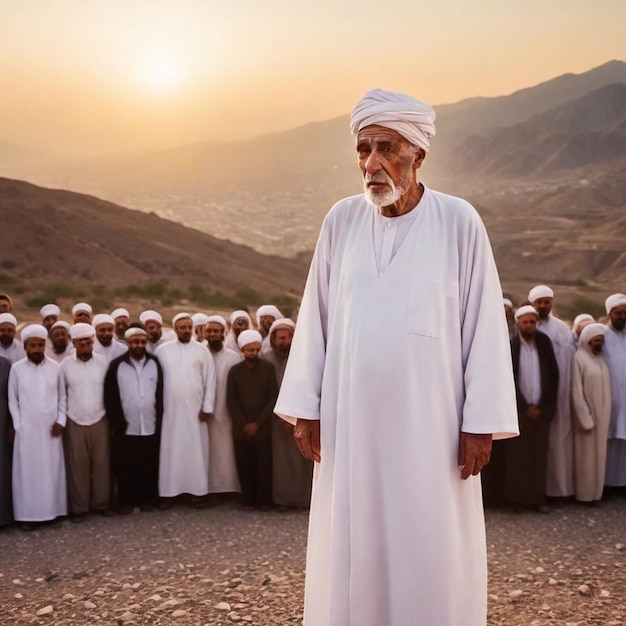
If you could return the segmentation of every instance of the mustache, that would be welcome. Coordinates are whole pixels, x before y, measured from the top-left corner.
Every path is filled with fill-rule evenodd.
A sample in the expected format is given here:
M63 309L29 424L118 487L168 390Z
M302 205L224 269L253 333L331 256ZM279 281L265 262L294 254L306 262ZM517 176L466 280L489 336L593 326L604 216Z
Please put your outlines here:
M366 173L364 180L366 184L371 183L386 183L393 186L393 182L390 177L387 173L381 171L373 174Z

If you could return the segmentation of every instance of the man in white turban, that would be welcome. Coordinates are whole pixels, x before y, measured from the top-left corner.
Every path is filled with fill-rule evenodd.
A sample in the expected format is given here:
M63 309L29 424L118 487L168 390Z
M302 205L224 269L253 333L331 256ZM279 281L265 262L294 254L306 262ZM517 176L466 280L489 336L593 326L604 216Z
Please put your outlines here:
M554 292L548 285L538 285L529 290L528 299L539 314L537 329L547 335L551 340L559 368L558 389L556 412L550 425L546 496L554 498L562 498L574 495L573 433L571 411L571 369L575 349L572 343L570 329L566 323L554 316L553 312Z
M104 356L110 362L123 354L127 351L127 346L114 340L115 334L115 321L112 316L105 314L98 314L93 317L92 324L95 330L95 341L93 351L97 354Z
M238 343L238 336L243 331L252 328L252 321L247 311L241 310L236 310L231 313L229 320L230 324L230 329L225 339L225 346L238 352L241 352Z
M65 466L63 452L62 435L66 422L66 399L60 366L45 356L45 343L48 333L43 325L33 324L24 328L21 333L27 357L12 365L9 376L9 407L15 431L13 463L13 498L14 516L24 530L31 530L36 522L48 521L67 514L67 500Z
M263 338L261 354L271 351L269 336L269 331L272 324L275 320L284 319L283 315L277 307L273 305L262 305L257 309L256 314L257 327Z
M12 363L14 363L24 358L26 354L22 344L16 340L17 325L17 321L15 317L11 312L0 313L0 355L8 360Z
M60 364L65 359L71 356L75 353L75 348L71 342L69 333L70 327L70 323L60 320L53 324L49 331L49 336L46 348L46 356Z
M49 331L54 323L56 323L60 314L60 308L55 304L47 304L40 308L40 313L42 320L42 325Z
M304 625L313 626L449 625L481 626L486 623L487 565L480 481L476 476L489 459L492 440L518 434L513 378L501 287L487 235L477 212L465 201L430 190L416 179L435 131L432 107L406 95L376 89L367 93L354 109L350 123L366 194L339 201L325 218L308 277L276 413L295 424L294 436L303 455L316 462L311 507L306 579Z
M114 321L114 341L119 342L126 350L127 346L125 337L125 333L130 324L130 314L128 310L124 308L118 308L112 311L111 316Z
M606 325L591 323L582 330L577 351L574 356L572 372L572 410L574 422L575 496L578 501L594 504L600 501L603 493L606 464L607 439L611 412L611 392L609 371L602 354Z
M626 483L626 294L616 293L606 299L606 310L609 320L604 338L603 354L609 370L612 399L611 404L611 415L607 447L607 463L605 483L608 487L620 488L625 491Z
M81 302L73 306L72 310L73 320L73 324L82 323L91 323L93 310L91 306L87 303Z
M571 329L574 348L577 349L578 347L578 342L582 331L586 326L595 322L595 318L591 315L586 313L583 313L576 316L573 321Z
M176 333L171 329L164 329L162 317L159 312L152 310L145 310L140 314L139 321L143 323L147 333L148 341L146 348L150 354L154 354L155 350L161 345L170 341L175 341L177 338Z

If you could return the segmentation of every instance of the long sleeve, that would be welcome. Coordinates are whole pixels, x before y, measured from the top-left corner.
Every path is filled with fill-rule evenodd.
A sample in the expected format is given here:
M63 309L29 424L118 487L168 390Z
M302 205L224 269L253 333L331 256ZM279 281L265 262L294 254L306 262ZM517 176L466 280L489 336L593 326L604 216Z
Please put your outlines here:
M584 396L583 377L581 362L578 358L574 358L572 366L571 393L572 403L576 422L582 430L591 430L594 426L594 421Z
M17 432L19 430L21 423L21 417L19 397L18 384L17 376L13 367L12 367L9 374L8 387L8 399L9 411L11 415L14 430Z
M227 406L234 428L234 434L236 435L240 433L247 421L239 402L238 394L237 375L237 366L233 366L228 373L227 382Z
M202 406L203 413L214 413L216 382L215 365L212 357L206 349L208 359L206 359L203 370L203 376L204 390Z
M56 422L63 427L65 427L67 422L67 395L64 377L59 367L57 384L58 390L57 418Z
M270 362L264 361L269 367L266 368L268 372L267 379L267 400L256 421L260 425L266 424L270 420L271 420L274 414L273 409L275 405L278 393L275 370L274 366Z

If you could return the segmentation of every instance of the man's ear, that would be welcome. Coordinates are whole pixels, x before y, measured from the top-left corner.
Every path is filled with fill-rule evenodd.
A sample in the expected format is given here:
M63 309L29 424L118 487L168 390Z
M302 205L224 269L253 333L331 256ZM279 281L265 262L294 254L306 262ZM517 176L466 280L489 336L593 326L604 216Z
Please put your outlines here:
M420 168L426 156L425 152L422 148L418 148L415 154L415 156L414 161L412 166L414 170L416 170Z

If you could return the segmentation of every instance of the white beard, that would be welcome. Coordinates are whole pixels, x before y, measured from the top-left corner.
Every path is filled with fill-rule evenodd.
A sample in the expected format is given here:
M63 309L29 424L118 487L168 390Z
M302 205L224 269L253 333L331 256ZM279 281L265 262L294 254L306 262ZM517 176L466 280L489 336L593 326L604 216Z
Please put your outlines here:
M364 191L368 201L378 207L384 207L389 206L395 203L408 191L411 182L410 179L400 180L397 186L389 176L384 172L380 172L372 176L366 175L364 179ZM367 186L367 182L383 182L387 184L389 188L384 191L376 191Z

